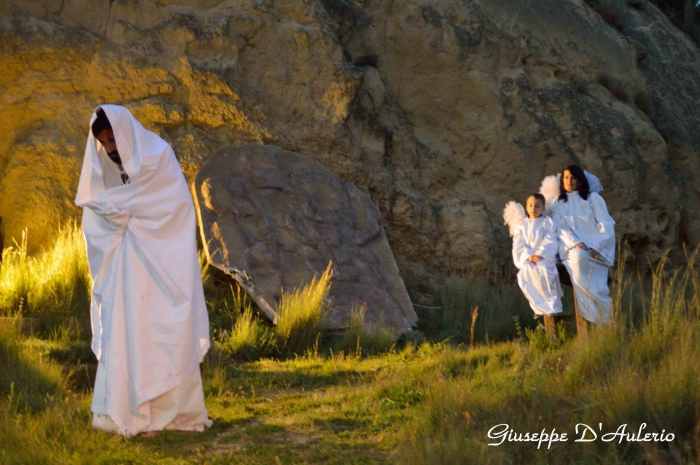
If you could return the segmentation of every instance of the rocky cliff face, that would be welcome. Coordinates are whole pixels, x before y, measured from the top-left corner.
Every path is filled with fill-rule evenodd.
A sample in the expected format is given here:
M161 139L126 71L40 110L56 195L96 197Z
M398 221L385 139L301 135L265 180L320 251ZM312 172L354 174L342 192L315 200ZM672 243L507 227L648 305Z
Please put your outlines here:
M659 11L645 2L627 9L617 28L607 23L584 2L527 0L516 2L494 0L474 2L365 2L362 7L343 2L325 2L338 22L337 35L354 64L372 62L381 77L390 109L365 104L366 114L392 128L392 140L403 148L403 179L397 183L396 198L412 192L410 215L403 214L400 201L384 206L401 237L410 237L418 257L434 252L432 264L454 269L469 264L506 263L509 243L503 237L499 214L507 199L522 199L538 187L542 177L574 162L599 175L606 189L604 196L623 236L640 262L658 259L662 251L686 239L695 245L692 206L697 183L698 142L690 142L700 114L691 102L700 96L698 48L677 31ZM388 123L397 119L391 112L411 122L404 126ZM426 261L397 253L401 258L425 264ZM675 104L680 95L689 95L683 103ZM420 248L420 238L431 238Z
M46 242L60 223L79 214L72 204L91 110L100 103L125 104L147 126L172 143L190 180L208 156L221 146L268 142L310 156L369 194L383 214L385 228L401 271L409 285L435 273L509 270L510 241L500 216L504 203L536 191L542 178L576 162L600 177L611 213L639 263L658 259L663 250L683 243L700 244L699 184L700 162L700 50L653 6L642 0L625 7L612 25L581 0L477 0L469 3L450 0L363 1L357 0L89 0L3 0L0 45L0 210L7 243L27 226L33 247Z

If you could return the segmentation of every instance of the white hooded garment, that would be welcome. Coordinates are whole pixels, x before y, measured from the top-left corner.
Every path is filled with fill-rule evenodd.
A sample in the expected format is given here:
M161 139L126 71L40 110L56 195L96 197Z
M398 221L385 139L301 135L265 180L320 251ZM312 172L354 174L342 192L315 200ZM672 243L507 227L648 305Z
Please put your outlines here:
M514 230L513 239L513 260L518 270L518 283L534 312L539 315L549 315L562 313L562 305L561 301L562 291L556 266L557 242L557 232L553 221L550 217L541 216L535 219L526 218L522 220ZM536 264L526 259L533 255L539 255L544 259Z
M165 429L200 430L211 424L205 408L199 366L210 345L208 321L196 248L196 223L194 207L187 184L171 147L157 135L143 128L125 107L102 105L112 126L117 147L130 183L123 186L117 165L110 159L90 130L75 204L83 208L82 224L87 244L88 257L93 283L91 309L93 335L92 348L99 362L92 407L94 426L130 436L145 431Z
M578 192L567 193L567 201L555 200L549 208L558 230L560 256L571 277L575 292L579 314L589 322L607 324L612 320L612 303L607 282L609 268L613 265L615 254L615 220L609 215L604 199L598 194L592 191L585 201ZM594 259L586 250L574 247L581 242L600 253L600 259Z

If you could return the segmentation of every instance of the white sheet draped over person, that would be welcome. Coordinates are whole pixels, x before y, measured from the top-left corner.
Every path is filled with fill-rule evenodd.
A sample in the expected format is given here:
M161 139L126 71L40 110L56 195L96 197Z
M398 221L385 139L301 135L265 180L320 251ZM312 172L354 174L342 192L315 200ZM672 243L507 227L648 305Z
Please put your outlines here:
M91 315L93 332L92 348L99 362L92 405L94 427L131 436L143 432L169 429L202 431L211 424L205 407L199 365L209 348L209 327L196 248L196 222L193 201L180 167L170 146L156 134L143 128L125 107L104 104L92 115L91 129L101 108L111 129L89 134L76 200L77 205L83 207L82 223L93 282Z
M562 313L562 305L561 300L562 292L556 267L557 239L556 229L552 219L542 214L544 210L544 199L539 199L532 195L527 199L528 205L528 213L533 210L532 215L527 215L522 205L512 201L507 204L504 210L504 219L513 237L513 244L512 253L515 266L519 269L517 276L519 286L527 299L534 313L538 315L552 315Z
M602 190L602 186L596 177L574 165L570 165L558 176L551 176L545 179L541 192L548 192L551 202L549 209L557 227L559 242L559 255L571 278L575 291L579 314L587 321L598 324L609 324L612 320L612 301L609 295L608 279L609 269L614 264L616 243L614 229L615 221L609 214L605 202L598 192ZM559 189L552 189L556 181Z

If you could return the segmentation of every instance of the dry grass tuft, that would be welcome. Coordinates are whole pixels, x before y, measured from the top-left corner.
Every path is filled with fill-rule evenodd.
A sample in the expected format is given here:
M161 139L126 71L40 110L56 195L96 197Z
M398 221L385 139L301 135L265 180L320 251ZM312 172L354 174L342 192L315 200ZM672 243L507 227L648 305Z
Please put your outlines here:
M333 273L332 263L329 263L328 267L320 277L314 277L310 283L299 289L289 292L283 292L277 310L279 318L275 332L277 344L280 349L285 349L292 353L301 355L314 345L329 307L329 303L327 300L331 285L331 280Z
M377 324L370 324L365 319L366 307L363 306L352 310L347 329L341 337L337 339L333 345L333 349L337 353L342 351L346 354L358 357L365 355L374 355L390 350L393 344L393 337L391 331Z

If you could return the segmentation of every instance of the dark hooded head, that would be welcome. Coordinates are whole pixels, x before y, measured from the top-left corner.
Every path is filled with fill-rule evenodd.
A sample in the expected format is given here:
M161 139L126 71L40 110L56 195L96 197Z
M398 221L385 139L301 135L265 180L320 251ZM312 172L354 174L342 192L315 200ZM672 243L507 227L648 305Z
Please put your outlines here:
M100 133L106 130L113 131L113 129L106 115L106 114L102 108L98 108L96 112L96 118L91 127L92 131L94 137L97 138Z
M91 127L92 132L94 137L101 143L110 159L116 164L121 165L122 163L120 156L118 152L112 127L103 109L99 107L96 113L96 118Z

